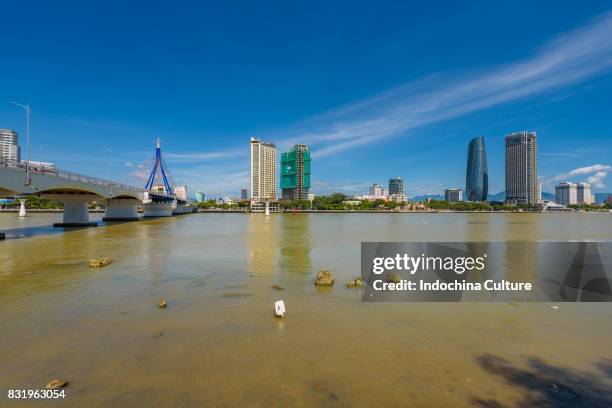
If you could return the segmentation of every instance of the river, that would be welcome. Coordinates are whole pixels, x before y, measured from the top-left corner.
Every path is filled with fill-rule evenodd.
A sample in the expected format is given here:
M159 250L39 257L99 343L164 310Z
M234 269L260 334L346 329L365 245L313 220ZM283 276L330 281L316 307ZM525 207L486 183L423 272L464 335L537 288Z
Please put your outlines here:
M66 400L51 405L88 407L103 406L248 406L252 407L289 406L509 406L589 400L591 406L612 402L612 308L610 304L582 303L363 303L358 290L344 288L344 283L359 274L361 241L469 241L612 240L612 214L271 214L196 214L60 232L50 227L62 214L35 214L22 219L11 213L0 215L0 231L7 231L7 239L0 242L0 375L1 406L26 406L37 402L7 401L6 390L41 388L54 377L68 381ZM338 283L330 290L316 290L312 277L321 268L332 270ZM282 321L273 318L273 302L283 298L288 314ZM89 269L89 258L112 257L113 263L101 269ZM161 298L167 301L166 309L156 307Z

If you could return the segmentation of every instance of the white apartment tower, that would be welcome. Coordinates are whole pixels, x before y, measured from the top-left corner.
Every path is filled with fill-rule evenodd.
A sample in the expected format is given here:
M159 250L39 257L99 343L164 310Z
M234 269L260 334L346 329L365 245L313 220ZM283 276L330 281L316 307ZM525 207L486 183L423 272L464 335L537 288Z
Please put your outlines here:
M566 182L562 182L557 185L555 189L555 199L558 204L567 206L572 205L578 204L577 189L576 183Z
M176 198L186 201L188 200L188 191L187 186L175 186L174 189L174 194Z
M377 184L373 184L370 188L370 195L376 198L383 198L387 197L387 193L385 189L381 185Z
M589 204L587 205L593 204L593 196L591 192L591 189L590 184L586 183L581 182L577 183L577 198L578 204Z
M505 182L506 202L516 204L529 204L533 205L537 203L537 148L536 133L523 131L509 134L505 139Z
M588 204L593 204L593 197L591 193L590 184L581 182L577 183L569 182L562 182L556 186L555 190L557 203L563 205Z
M259 202L265 200L275 200L277 187L277 151L276 146L272 143L266 143L252 137L250 143L250 176L251 202Z
M0 159L6 161L15 163L20 161L20 149L18 145L18 134L16 131L9 129L0 129Z

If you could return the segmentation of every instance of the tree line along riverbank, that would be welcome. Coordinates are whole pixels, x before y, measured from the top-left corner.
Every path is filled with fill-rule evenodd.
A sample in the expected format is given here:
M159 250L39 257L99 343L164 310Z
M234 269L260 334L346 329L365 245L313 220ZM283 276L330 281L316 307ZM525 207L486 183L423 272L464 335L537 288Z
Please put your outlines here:
M520 204L516 206L507 205L502 202L451 202L440 200L430 200L423 202L398 202L380 199L376 200L356 200L342 193L336 193L326 196L318 196L312 200L300 200L296 201L280 200L277 204L276 212L297 212L340 213L350 212L359 213L388 212L392 213L419 212L519 212L542 212L542 205L528 205ZM250 212L250 200L243 200L231 203L218 203L214 199L198 203L199 212ZM54 212L63 212L63 203L41 198L35 195L25 196L27 211ZM607 202L603 204L583 205L568 205L568 211L591 211L607 212L612 210L612 202ZM17 200L11 203L0 206L0 211L5 212L18 211L20 204ZM94 202L89 205L90 212L104 212L104 202Z

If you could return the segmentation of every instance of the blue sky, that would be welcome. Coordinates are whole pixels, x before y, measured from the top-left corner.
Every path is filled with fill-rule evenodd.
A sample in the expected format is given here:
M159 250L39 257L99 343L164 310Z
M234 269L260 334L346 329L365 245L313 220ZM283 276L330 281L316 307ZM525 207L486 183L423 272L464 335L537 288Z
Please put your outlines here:
M110 175L108 147L113 151L112 177L134 184L145 184L138 178L148 169L156 138L161 137L164 156L175 181L211 195L235 195L248 184L248 143L251 136L275 142L282 152L295 143L309 143L313 152L313 192L320 194L332 192L365 193L372 182L386 184L389 178L403 175L409 196L442 192L445 187L464 187L467 144L472 137L485 135L492 194L503 190L503 136L512 131L537 130L540 153L540 173L548 192L558 180L591 181L595 191L612 191L612 9L601 1L564 2L500 1L444 2L433 5L403 2L180 2L101 2L96 6L82 2L35 2L4 1L2 36L0 40L0 126L24 131L23 113L9 102L29 102L32 107L31 160L54 161L60 168L102 177Z

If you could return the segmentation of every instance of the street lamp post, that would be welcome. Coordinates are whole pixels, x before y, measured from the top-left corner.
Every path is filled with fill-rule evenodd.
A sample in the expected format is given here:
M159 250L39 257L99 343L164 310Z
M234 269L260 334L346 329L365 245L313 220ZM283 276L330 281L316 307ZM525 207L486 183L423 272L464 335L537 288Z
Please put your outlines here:
M30 138L30 118L31 110L29 104L23 104L15 102L11 102L15 105L20 107L24 109L26 114L26 175L24 185L31 185L31 180L29 176L29 164L30 158L29 154Z

